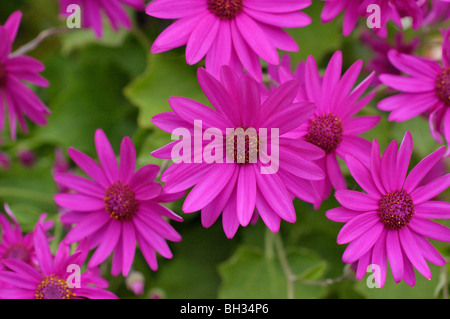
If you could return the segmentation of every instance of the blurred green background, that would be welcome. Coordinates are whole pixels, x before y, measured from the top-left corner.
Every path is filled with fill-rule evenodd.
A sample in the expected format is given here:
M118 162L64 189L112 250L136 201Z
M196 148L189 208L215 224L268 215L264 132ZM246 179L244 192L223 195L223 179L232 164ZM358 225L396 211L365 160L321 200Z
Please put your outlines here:
M11 166L6 170L0 170L0 204L9 203L25 232L31 231L40 214L46 211L55 222L57 239L65 234L58 221L57 208L52 198L57 189L52 177L52 166L55 160L55 149L61 148L66 156L69 145L96 158L93 136L97 127L104 130L117 154L123 137L130 136L136 145L139 165L154 163L161 165L162 161L151 156L151 151L170 142L170 135L154 127L151 122L152 115L170 110L167 101L170 96L185 96L207 103L196 81L196 68L202 65L188 66L185 62L183 48L156 55L149 54L151 43L169 22L156 19L140 13L133 15L134 29L114 33L107 27L105 37L98 41L89 30L79 30L47 38L37 49L27 53L45 63L46 69L42 74L52 83L49 88L33 88L52 112L46 126L38 127L30 123L30 131L28 135L19 134L16 143L10 140L8 130L0 133L3 143L0 148L12 158ZM123 276L111 277L108 263L103 267L104 275L110 282L110 290L122 298L148 298L154 293L166 298L284 298L288 296L285 274L279 260L277 247L281 239L292 270L300 279L294 286L294 298L442 298L442 283L448 288L448 267L432 267L433 279L427 280L416 272L417 285L409 288L405 283L395 284L389 272L384 289L370 289L366 283L368 276L360 281L341 277L348 271L341 259L345 246L336 245L336 237L342 225L328 220L323 213L338 205L332 196L317 212L308 204L295 200L298 217L295 225L283 222L279 235L269 234L262 222L239 230L233 239L227 239L223 232L220 218L209 230L201 226L199 213L184 214L180 211L182 200L168 205L185 219L184 223L172 223L184 239L178 243L169 243L175 256L170 260L159 258L159 270L154 272L149 269L141 255L137 254L133 268L145 275L145 294L137 297L127 289ZM372 53L359 42L359 34L362 29L357 29L347 39L341 35L341 17L326 25L320 23L321 1L314 1L313 5L305 10L313 19L313 25L297 30L288 30L300 45L300 52L290 54L294 64L312 54L322 69L335 50L343 50L345 69L358 59L367 62ZM40 0L0 1L0 24L15 10L21 10L24 15L14 49L30 41L46 28L65 27L65 20L59 16L58 1ZM421 118L402 123L387 122L387 116L376 109L376 103L385 93L381 92L361 114L381 114L384 118L376 128L364 135L369 139L377 138L383 150L392 139L402 140L405 130L411 130L415 143L412 165L439 146L430 137L427 121ZM18 153L28 149L36 154L36 160L30 167L20 163ZM422 36L421 52L439 31L432 30ZM435 242L436 246L444 256L450 256L449 244ZM354 189L358 187L347 173L348 186ZM407 37L415 36L415 32L407 30Z

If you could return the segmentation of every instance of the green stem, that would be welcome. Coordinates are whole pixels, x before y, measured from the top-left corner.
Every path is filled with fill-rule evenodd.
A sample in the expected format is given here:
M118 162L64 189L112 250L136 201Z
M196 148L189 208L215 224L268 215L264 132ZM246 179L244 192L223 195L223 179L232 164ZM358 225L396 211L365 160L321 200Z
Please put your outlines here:
M281 265L286 277L287 285L287 295L288 299L294 299L294 283L297 277L294 275L292 271L288 262L286 253L282 241L281 237L278 233L274 235L275 242L274 240L275 245Z
M33 50L37 48L43 41L52 36L55 35L66 33L73 31L73 30L68 28L54 27L56 28L51 28L43 31L35 38L10 54L14 56L24 55Z

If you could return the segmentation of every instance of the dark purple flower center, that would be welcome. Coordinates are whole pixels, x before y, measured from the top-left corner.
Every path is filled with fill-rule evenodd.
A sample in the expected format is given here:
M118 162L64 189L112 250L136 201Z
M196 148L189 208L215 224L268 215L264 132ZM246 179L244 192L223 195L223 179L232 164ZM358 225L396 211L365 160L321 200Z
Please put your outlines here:
M208 9L217 16L221 19L228 20L232 20L239 14L243 11L243 0L208 0Z
M5 67L1 62L0 64L0 87L4 87L6 85L7 77L7 73Z
M436 80L436 94L439 99L447 106L450 106L450 68L446 68L441 74L439 74Z
M379 201L379 208L378 213L380 220L388 229L393 230L401 229L409 223L414 213L414 204L412 199L410 195L404 190L397 190L384 195Z
M70 299L75 296L72 290L67 286L67 281L58 277L54 275L51 275L44 278L38 286L36 290L35 295L36 299Z
M30 249L25 246L24 244L20 243L14 243L9 246L6 250L3 255L3 258L6 259L8 258L13 259L20 260L26 263L30 263L31 257Z
M324 150L327 154L333 152L339 145L342 140L343 128L342 121L332 113L321 115L310 120L308 132L306 136L306 141L315 145L319 147Z
M140 203L136 200L134 191L128 185L119 181L109 186L107 190L106 190L104 199L106 211L110 213L111 218L119 220L129 220L135 215L137 211Z
M226 140L226 150L228 155L233 159L235 163L256 163L259 153L259 137L255 129L251 128L236 128L232 133L227 135Z

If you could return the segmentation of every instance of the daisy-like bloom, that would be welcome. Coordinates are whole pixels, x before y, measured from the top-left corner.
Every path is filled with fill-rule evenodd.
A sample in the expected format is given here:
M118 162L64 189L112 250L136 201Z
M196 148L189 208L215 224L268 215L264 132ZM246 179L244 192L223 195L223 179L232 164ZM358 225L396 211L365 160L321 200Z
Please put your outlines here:
M157 18L177 20L161 33L152 45L151 52L156 53L167 51L180 46L186 45L186 62L192 66L206 56L205 62L206 70L218 77L221 65L228 65L237 70L244 68L260 82L262 79L262 70L260 62L260 58L274 65L280 64L277 49L288 51L298 51L298 46L292 37L281 28L297 28L306 26L311 23L311 18L299 10L309 7L312 0L280 0L276 1L262 0L154 0L146 9L147 14Z
M16 139L18 123L23 132L27 133L27 125L25 116L38 125L44 125L47 123L46 116L51 113L48 109L38 97L23 81L26 81L41 87L46 87L50 84L38 73L44 70L44 65L35 59L27 56L11 56L12 45L16 37L22 16L21 11L16 11L11 15L3 26L0 26L0 130L4 130L5 114L7 113L9 117L9 124L12 139Z
M423 25L432 26L433 26L441 22L449 21L450 17L450 0L432 0L431 3L431 7L426 11L423 23Z
M106 1L102 0L60 0L60 13L64 16L68 16L74 12L69 10L71 5L76 5L80 7L82 26L85 28L92 28L96 36L100 39L103 35L103 13L106 15L114 31L118 31L121 26L127 29L132 28L132 23L125 8L127 6L140 11L144 10L145 5L143 0L110 0Z
M408 168L413 148L411 133L407 132L399 148L396 141L391 142L381 157L378 141L374 139L369 168L351 155L347 155L347 164L351 174L363 191L349 190L336 191L335 197L342 206L330 210L325 214L331 220L345 223L337 237L338 244L348 244L341 259L346 263L357 263L356 277L361 280L370 264L375 265L377 269L376 282L380 288L385 284L388 259L394 280L397 283L403 280L412 287L415 283L414 267L426 278L431 279L431 272L426 261L442 266L446 262L439 253L426 238L446 242L450 242L450 229L430 219L448 219L450 215L450 205L448 201L432 200L450 186L450 174L442 175L421 186L421 181L443 156L446 147L442 147L425 158L408 173Z
M401 72L391 64L388 58L388 52L393 49L394 49L403 54L412 54L418 47L420 43L420 38L418 37L413 38L409 43L405 42L403 32L398 32L394 34L394 42L392 43L385 39L382 39L373 34L373 32L368 31L362 33L360 37L361 42L365 44L373 52L373 56L367 63L366 69L370 72L374 71L378 74L395 74L399 75ZM373 81L372 85L375 86L381 83L377 78Z
M323 9L321 13L321 19L322 23L328 23L337 18L344 10L343 27L342 32L344 36L349 36L354 29L358 21L360 14L361 0L321 0L325 1Z
M80 244L77 249L73 254L69 254L70 247L63 242L59 244L56 254L53 256L50 250L49 242L41 225L38 224L33 235L33 240L39 268L32 267L28 263L15 259L6 259L2 261L3 265L9 270L0 270L0 281L8 285L8 288L0 288L0 299L78 299L82 298L95 299L116 299L117 296L106 290L109 282L98 276L98 271L92 270L88 270L82 273L80 271L83 266L88 251L85 247L84 243Z
M69 148L68 152L71 158L91 179L69 173L55 173L54 178L59 185L72 189L75 193L62 192L54 196L55 202L60 206L70 211L63 214L60 220L65 224L76 224L68 233L65 240L69 244L77 242L86 237L90 238L90 249L96 249L88 263L88 267L94 267L100 264L114 251L112 261L112 274L117 275L121 273L127 277L133 262L137 243L151 269L158 269L155 250L166 258L171 258L172 254L165 240L180 241L181 237L165 218L182 221L180 217L161 204L179 199L184 193L168 195L161 190L161 185L154 181L159 171L159 166L151 164L144 166L135 172L136 162L136 151L130 138L126 137L122 140L120 151L120 169L113 150L103 131L99 129L95 135L95 143L100 165L89 156L73 148Z
M303 83L298 90L296 101L308 101L313 103L318 107L310 119L294 130L286 135L292 138L305 141L320 147L327 155L317 162L325 173L326 179L313 181L322 201L329 197L333 186L336 189L345 189L347 186L338 161L338 157L345 161L345 154L350 153L368 165L370 158L371 143L359 135L375 127L380 120L379 116L354 116L374 98L376 91L360 98L373 80L375 73L373 72L352 90L361 70L363 64L360 59L352 65L341 77L342 65L342 53L338 50L331 58L322 77L319 73L317 65L313 57L309 56L305 64L301 63L294 74L284 67L278 69L278 80L282 83L296 77ZM316 209L320 206L321 200L314 204Z
M23 234L22 230L13 213L7 204L4 205L5 211L13 223L13 227L8 219L4 215L0 215L0 230L1 236L0 241L0 270L4 268L1 262L1 260L8 259L14 259L22 261L30 265L35 266L36 264L36 259L33 242L33 232ZM46 214L42 214L37 223L42 226L45 231L49 230L53 225L53 221L45 221Z
M372 6L378 6L380 14L380 28L374 28L374 30L380 37L385 38L387 35L387 23L391 21L400 28L402 28L402 17L410 17L412 20L412 28L416 30L422 25L424 14L424 6L426 6L426 1L422 0L406 0L402 1L392 0L323 0L325 2L321 17L323 23L327 23L335 19L344 10L343 35L347 36L351 34L358 22L359 18L368 19L373 11Z
M183 144L183 160L178 160L163 172L161 179L167 192L176 192L193 187L183 205L183 212L190 213L201 210L201 220L204 227L210 227L222 213L223 230L228 238L232 238L240 225L246 227L257 213L272 232L279 231L281 219L290 222L296 222L296 215L292 201L295 196L312 204L319 199L310 181L324 178L323 172L313 161L324 156L324 152L320 148L302 140L288 138L283 136L309 119L316 108L310 102L292 103L298 91L298 81L292 80L281 85L267 96L262 103L261 86L254 78L247 74L239 76L237 72L228 66L222 66L220 81L202 67L197 72L199 84L214 109L195 101L181 97L171 97L168 102L174 112L162 113L153 117L152 122L164 131L183 136L182 140L177 140L152 153L154 157L176 159L179 152L172 152ZM181 129L184 133L176 134ZM202 156L198 158L200 151Z
M378 108L384 111L390 111L389 118L390 121L400 122L408 120L419 115L424 115L428 117L429 121L431 134L438 143L443 143L443 136L449 143L450 139L450 27L446 30L442 30L443 39L442 56L442 63L417 56L403 54L396 51L389 51L388 56L390 61L397 69L406 74L406 76L400 75L383 74L379 76L380 80L389 87L402 92L386 98L378 103Z

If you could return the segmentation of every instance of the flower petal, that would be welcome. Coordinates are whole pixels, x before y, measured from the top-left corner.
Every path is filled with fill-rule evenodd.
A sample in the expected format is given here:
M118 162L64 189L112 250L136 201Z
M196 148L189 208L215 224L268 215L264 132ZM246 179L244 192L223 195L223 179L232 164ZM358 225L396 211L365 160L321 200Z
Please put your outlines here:
M117 181L119 172L116 157L110 143L102 129L98 129L95 134L95 143L97 152L99 159L106 176L111 184Z
M419 204L429 200L440 194L446 190L450 187L450 173L443 176L437 178L423 186L416 188L411 194L414 204Z
M450 229L447 227L436 222L416 216L414 216L411 220L408 225L414 232L428 238L435 240L446 242L450 242Z
M209 13L198 21L189 38L187 42L186 49L186 60L189 65L195 64L201 60L205 55L211 47L214 41L220 41L220 39L215 39L219 29L220 21L213 13Z
M337 244L343 244L348 243L354 240L360 236L364 233L370 230L375 224L379 222L378 212L366 212L368 213L359 214L355 217L349 220L342 228L339 233L337 237Z
M400 243L399 234L395 229L391 231L387 231L386 244L387 254L391 268L395 283L399 283L403 278L403 255Z
M239 176L237 182L237 196L236 201L237 209L237 216L241 225L246 227L250 221L253 215L255 209L256 195L256 181L255 174L253 168L249 165L240 165L239 172Z
M98 265L104 261L111 253L114 249L118 242L120 237L122 236L121 224L118 220L111 219L107 227L103 237L104 239L100 243L93 254L88 263L88 267L94 267Z
M335 194L336 198L341 205L349 209L357 211L378 211L379 207L377 200L364 193L356 191L350 190L338 190Z
M423 159L411 170L406 179L403 187L407 192L411 193L422 180L426 175L443 156L445 152L445 145Z
M427 279L431 279L431 272L412 234L408 227L404 227L398 231L399 233L400 240L403 250L410 261L419 272Z
M348 245L343 254L342 259L345 263L351 263L356 261L364 255L368 251L373 247L379 238L384 229L384 225L381 223L376 223L371 229L363 234L359 237L354 240Z
M438 219L450 219L450 203L442 201L427 201L420 204L414 206L414 210L415 214L421 218Z
M127 183L130 179L135 171L136 163L136 151L133 143L129 137L125 137L122 141L121 145L120 156L120 165L119 178L122 182Z
M200 210L213 200L217 195L226 185L232 176L236 166L234 163L228 164L222 163L224 164L214 164L212 168L207 175L202 178L191 191L188 195L183 205L183 212L194 212Z

